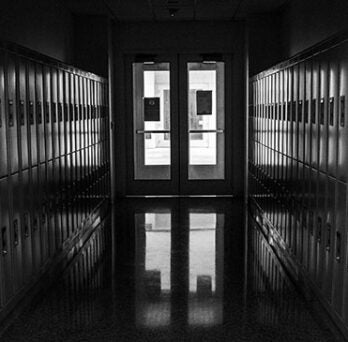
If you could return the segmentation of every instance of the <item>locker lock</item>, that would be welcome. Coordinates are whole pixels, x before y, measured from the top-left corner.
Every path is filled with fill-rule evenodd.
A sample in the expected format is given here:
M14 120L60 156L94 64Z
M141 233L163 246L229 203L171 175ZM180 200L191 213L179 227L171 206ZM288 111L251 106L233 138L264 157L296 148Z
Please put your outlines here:
M7 241L7 227L2 227L1 231L2 247L2 254L3 256L7 255L8 251L7 248L8 250Z
M14 240L13 242L15 247L16 246L19 244L19 238L18 223L18 219L15 219L13 223Z

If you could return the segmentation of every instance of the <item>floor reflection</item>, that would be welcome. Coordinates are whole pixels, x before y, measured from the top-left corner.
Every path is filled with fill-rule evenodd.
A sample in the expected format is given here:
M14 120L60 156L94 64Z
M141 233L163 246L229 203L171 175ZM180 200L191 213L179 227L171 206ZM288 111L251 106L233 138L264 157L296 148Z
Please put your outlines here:
M1 342L14 341L220 341L336 341L321 322L311 313L306 302L300 297L260 231L251 225L246 232L243 204L234 199L204 199L139 200L133 199L119 202L110 216L92 237L90 242L60 277L39 296L0 338Z

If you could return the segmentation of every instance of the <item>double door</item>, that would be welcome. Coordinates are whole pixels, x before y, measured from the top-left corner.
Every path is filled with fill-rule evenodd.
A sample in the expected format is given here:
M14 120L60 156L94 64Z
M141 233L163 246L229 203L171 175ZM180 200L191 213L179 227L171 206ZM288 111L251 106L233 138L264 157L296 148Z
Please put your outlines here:
M127 117L128 127L127 131L128 137L127 155L128 159L127 182L127 194L134 195L231 195L231 175L232 151L230 130L232 121L230 90L228 86L231 82L231 56L213 55L198 55L152 56L129 56L127 63L128 93L129 103Z

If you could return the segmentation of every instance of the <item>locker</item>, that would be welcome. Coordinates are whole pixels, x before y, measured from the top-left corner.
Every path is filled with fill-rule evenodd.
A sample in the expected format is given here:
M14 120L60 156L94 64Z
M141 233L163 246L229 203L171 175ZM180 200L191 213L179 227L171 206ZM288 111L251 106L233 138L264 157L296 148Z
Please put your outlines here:
M286 88L287 94L287 111L286 130L286 134L287 138L286 143L287 147L286 154L291 157L292 155L292 121L291 123L292 117L292 69L289 68L286 75L287 81L286 85L287 89Z
M64 74L64 103L65 133L65 140L66 152L67 156L71 151L71 125L70 114L71 116L70 109L70 84L69 73L65 71Z
M30 141L28 137L28 110L27 106L28 104L27 100L26 83L27 79L26 74L26 65L25 61L21 58L17 58L17 62L16 69L17 75L16 79L18 83L17 84L17 88L18 94L17 93L18 104L19 126L19 130L20 152L20 163L22 170L28 169L29 165L29 153Z
M319 149L319 134L318 136L319 128L319 114L318 116L319 98L320 95L319 90L320 85L319 80L319 72L320 72L318 60L314 59L312 66L312 75L311 100L310 106L311 116L311 141L312 139L311 148L311 164L313 168L318 168Z
M15 173L19 171L19 150L20 146L18 143L18 131L17 110L16 75L15 57L11 54L7 54L7 60L5 76L6 80L7 92L6 96L7 108L7 114L8 140L9 143L8 148L8 154L11 174Z
M58 72L56 68L51 68L50 71L50 82L49 87L50 85L51 107L51 113L52 121L51 119L52 127L53 158L58 158L60 154L60 150L59 149L60 145L59 138L59 129L58 106Z
M43 163L37 167L33 167L31 170L30 195L31 201L29 202L30 214L31 238L32 238L33 266L34 274L39 272L42 263L41 258L41 232L39 212L40 204L42 200L43 194L43 190L40 186L39 179L39 173L42 173L41 169L44 172L45 167Z
M14 294L21 289L23 282L23 266L22 243L22 238L20 233L21 221L21 205L20 200L22 197L22 193L21 180L18 172L11 176L10 187L9 201L10 205L10 243L12 248L13 272L13 280Z
M44 108L44 112L45 134L45 140L46 160L48 161L52 160L53 156L53 141L52 122L51 99L51 81L50 68L47 66L43 66L43 88L44 102L43 101Z
M43 68L41 64L37 63L35 65L35 79L36 101L36 113L37 135L37 139L39 158L39 163L44 163L46 160L46 154L45 131L45 125L44 110L43 87Z
M313 62L309 61L305 63L305 79L304 102L304 160L305 164L310 165L312 160L310 159L312 146L311 145L312 141L311 140L311 125L310 110L310 106L312 90L312 63Z
M76 115L75 110L75 91L74 76L73 74L69 74L69 82L70 102L70 128L71 132L70 136L71 142L71 151L74 152L76 151L76 129L75 120Z
M45 167L39 168L38 186L42 191L42 195L38 204L37 208L38 218L38 222L40 234L40 246L41 252L40 257L42 266L48 258L49 252L48 232L47 211L47 204L49 199L49 195L48 191L50 187L49 185L50 183L53 165L52 167L52 159L46 163Z
M310 190L309 203L309 259L309 274L312 281L315 281L316 277L316 270L317 250L316 227L317 229L316 223L317 224L316 218L318 217L317 208L317 171L310 167L309 170L309 181L310 185L309 186Z
M336 184L336 206L335 210L336 230L333 254L334 252L333 279L333 290L332 299L333 306L337 313L341 316L343 315L344 300L343 296L344 282L344 274L346 271L345 265L345 261L347 256L347 244L343 242L347 241L347 234L346 223L347 215L346 211L347 199L347 185L342 183L338 182Z
M292 84L292 114L291 121L292 151L291 155L294 159L298 159L298 137L299 139L298 130L298 116L297 109L298 111L299 94L298 89L299 91L299 66L297 65L293 67L292 68L293 73Z
M327 99L328 91L328 65L326 59L322 58L320 62L320 92L319 96L320 100L319 107L319 169L323 172L327 172L327 151L328 117L327 113L328 105L328 97Z
M9 182L8 178L3 178L5 179L0 179L0 192L3 196L0 196L0 204L1 226L1 233L0 237L1 249L1 256L0 261L1 265L1 269L3 277L0 278L1 294L2 306L6 305L11 298L14 290L13 285L13 270L12 249L10 233L9 208L8 194L9 186Z
M35 105L36 101L35 92L35 64L31 61L27 61L27 92L28 96L27 99L27 103L29 114L29 119L30 147L30 163L31 167L36 166L39 160L38 155L38 123L36 119L37 117L36 109L37 109Z
M327 187L326 221L325 240L325 263L324 288L324 295L330 303L332 300L332 282L334 262L335 252L333 248L334 237L336 233L335 218L335 192L336 184L335 180L329 177L326 177Z
M348 142L348 126L347 122L348 104L348 47L343 47L339 48L339 52L336 56L340 56L339 61L339 98L336 100L339 102L338 107L339 114L338 137L338 156L337 177L340 181L347 182L348 158L347 152Z
M326 207L327 201L326 203L327 193L327 175L319 171L318 176L318 215L321 220L320 229L318 232L318 237L319 247L318 252L319 270L318 268L319 274L318 285L320 289L323 289L326 275L325 272L326 250L327 241L325 241L326 234L326 230L329 228L326 221L327 213Z
M21 193L21 197L19 198L21 210L21 227L20 232L22 239L23 270L23 283L29 283L31 279L33 273L32 262L32 239L30 227L30 212L29 210L31 198L30 199L29 184L29 170L25 170L22 174L22 182L21 186L22 190Z
M64 73L63 71L59 69L58 72L58 107L59 135L59 144L60 156L64 156L67 152L65 144L66 139L65 132L65 123L66 123L64 110L67 110L66 105L64 108Z
M305 151L305 119L304 115L305 101L305 91L306 83L305 85L306 77L305 79L306 72L304 63L301 63L298 69L299 73L298 78L299 76L298 85L298 102L297 107L298 129L298 158L300 162L305 162L305 157L304 155Z
M330 176L336 177L337 162L338 139L338 118L337 114L338 110L338 65L335 54L330 53L329 60L328 88L328 172Z
M80 102L79 83L79 76L75 74L73 77L74 79L74 92L75 120L75 135L76 141L75 139L76 145L76 150L77 152L80 148L81 144L80 119Z
M0 165L0 179L8 174L8 165L7 160L8 162L7 150L6 129L7 125L6 124L6 117L5 119L6 111L5 88L5 83L4 64L5 60L3 51L0 49L0 154L2 157Z

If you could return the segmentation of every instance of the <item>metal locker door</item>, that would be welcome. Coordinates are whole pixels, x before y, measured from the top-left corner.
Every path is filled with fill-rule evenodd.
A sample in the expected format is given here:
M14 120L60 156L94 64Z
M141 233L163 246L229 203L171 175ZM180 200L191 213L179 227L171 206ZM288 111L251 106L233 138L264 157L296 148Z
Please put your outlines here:
M58 72L56 68L51 68L50 71L50 84L51 102L52 132L53 154L53 158L58 158L60 154L59 147L60 147L59 136L59 131L58 108Z
M289 68L288 71L288 90L287 88L288 96L288 100L287 107L288 105L287 112L287 139L287 146L288 144L287 154L291 157L292 157L293 149L293 142L292 144L293 138L293 126L292 122L293 112L293 100L292 102L293 94L293 68Z
M320 92L319 91L320 87L319 78L320 69L319 68L319 63L317 59L314 59L312 65L312 85L311 92L310 113L311 119L311 141L312 139L311 148L311 164L313 168L318 168L319 148L319 117L318 113Z
M37 132L38 126L36 121L37 115L35 108L36 99L35 94L35 64L31 61L27 61L27 95L28 121L30 137L30 163L31 167L36 166L38 163L39 158L38 157L38 147Z
M33 265L32 246L32 238L30 228L30 210L29 212L31 198L30 195L29 170L25 170L22 174L22 183L21 188L22 188L20 200L21 214L21 228L22 244L23 252L22 250L23 260L23 283L29 283L33 274L32 263Z
M346 209L347 201L347 185L337 181L336 186L336 205L335 210L336 230L332 254L333 252L333 285L332 304L335 310L341 317L343 316L344 300L343 296L344 292L344 274L347 272L345 266L345 260L347 260L347 244L344 242L347 241L347 231L346 227L347 213Z
M329 53L328 58L329 62L328 75L328 142L327 140L328 148L328 172L331 176L336 177L337 164L338 136L338 102L338 65L336 55L337 51L334 50Z
M97 82L97 141L100 142L101 140L101 132L102 134L101 127L101 110L102 106L101 99L101 83L99 82Z
M32 241L33 261L33 265L34 273L38 273L41 267L41 244L40 239L41 235L40 226L40 217L39 210L42 196L43 196L42 190L39 186L39 169L44 169L45 168L44 164L39 165L41 166L31 168L31 172L30 195L31 199L35 199L29 202L30 213L31 237Z
M9 182L8 178L3 178L5 179L0 179L0 192L3 196L0 196L0 207L1 227L0 225L1 232L0 236L1 256L0 260L2 272L2 277L0 278L0 282L2 298L2 305L5 306L9 301L12 297L14 292L13 284L13 272L12 249L10 233L9 210L8 192L9 190Z
M44 65L43 70L43 84L44 106L44 112L45 134L45 141L46 157L46 161L52 160L53 156L53 140L52 123L51 100L51 81L50 68Z
M84 106L84 100L85 102L84 95L84 77L82 76L80 76L78 80L79 86L79 96L80 124L80 149L83 149L85 146L85 123Z
M337 55L340 56L339 61L339 68L338 66L339 74L339 98L336 100L339 102L338 109L339 113L338 136L338 145L337 178L343 182L347 182L348 178L348 156L347 152L348 142L348 123L347 119L348 107L348 48L346 43L343 47L341 47Z
M305 134L304 143L304 161L306 165L311 165L311 160L310 160L312 144L311 143L311 130L310 109L310 105L312 89L312 65L311 61L305 62L305 91L304 114L304 136Z
M37 139L39 158L39 162L42 163L46 161L45 132L44 104L43 93L43 69L41 64L36 63L35 68L35 76L36 98L36 113L37 135Z
M318 217L317 212L317 170L311 167L309 169L310 196L309 197L309 241L310 245L309 268L309 274L312 281L315 281L316 277L316 261L317 257L316 252L316 232L317 222L316 218Z
M326 55L321 57L320 64L320 91L319 114L319 169L323 172L327 172L327 154L328 120L327 110L328 104L328 97L327 99L328 91L328 65Z
M22 245L22 241L20 232L21 222L21 205L20 200L23 196L23 190L19 173L18 173L11 176L10 185L9 204L10 202L10 241L12 249L13 271L13 278L14 292L17 293L21 288L23 284L23 266Z
M38 204L38 210L40 233L41 255L41 263L44 264L48 258L49 252L48 235L47 208L49 200L49 182L51 178L52 168L52 160L46 163L45 168L40 168L40 172L38 180L39 182L38 186L42 191L42 195Z
M64 82L64 108L65 134L65 140L66 152L67 156L71 151L71 141L70 136L71 138L71 134L70 125L71 127L70 120L70 86L69 73L66 71L64 71L64 76L63 74Z
M292 151L292 157L297 160L298 158L298 137L299 139L298 132L298 115L297 115L299 96L299 65L295 65L293 68L292 97Z
M305 76L305 72L306 72L304 63L300 63L298 67L298 73L299 71L298 78L299 76L298 85L298 98L297 109L298 131L298 158L301 163L305 161L304 155L305 147L305 136L304 132L305 126L304 114L305 100L305 86L306 88L305 80L306 82Z
M74 86L75 108L75 126L76 132L75 130L76 142L76 151L79 151L81 144L81 136L80 117L81 113L80 112L80 102L79 83L79 77L78 75L74 75Z
M324 237L325 241L325 262L324 269L325 267L324 288L324 295L330 303L332 300L332 282L334 262L334 252L333 248L334 234L336 233L335 218L335 199L336 181L327 176L326 179L327 185L327 189L326 208L327 206L326 215L326 224Z
M303 244L304 248L303 253L304 251L304 261L306 269L309 271L310 267L309 263L311 250L310 240L311 238L311 229L310 231L311 221L314 219L310 213L311 209L310 196L310 190L311 192L310 185L311 187L310 180L310 168L306 165L304 165L304 171L303 175L304 179L303 196L303 206L305 211L304 224L304 242Z
M71 132L70 136L71 140L71 152L75 152L76 150L76 141L75 116L76 116L75 109L75 92L74 75L70 73L69 75L69 79L70 105L70 128Z
M17 104L16 83L17 85L16 77L15 56L11 54L7 54L7 59L5 75L5 90L7 86L6 99L7 97L7 118L6 118L8 130L8 154L11 174L15 173L19 171L19 149L20 147L18 143L19 138L18 133L17 108Z
M326 277L325 272L325 257L326 253L325 230L327 229L326 224L326 218L327 214L326 209L327 184L326 179L326 174L319 172L318 175L318 216L321 220L320 230L316 233L318 233L318 246L318 276L317 283L320 289L323 289L323 285Z
M7 149L6 128L7 126L6 121L7 121L5 116L6 114L5 86L5 70L4 72L5 64L5 58L4 53L0 49L0 153L1 157L0 170L0 179L8 174L8 160Z
M58 114L59 130L58 128L59 136L59 144L60 156L64 156L66 154L65 139L65 122L64 115L65 117L64 108L64 71L60 69L58 69L58 87L57 85L58 91Z
M279 79L279 72L273 75L273 121L274 139L273 148L277 151L279 151L279 113L278 109L279 97L280 88Z
M30 140L28 136L28 121L27 94L26 90L27 86L26 81L26 62L21 58L17 58L17 87L18 95L17 97L18 101L17 105L18 111L18 122L20 138L19 139L21 143L20 148L20 161L22 170L28 169L29 165L29 154Z

